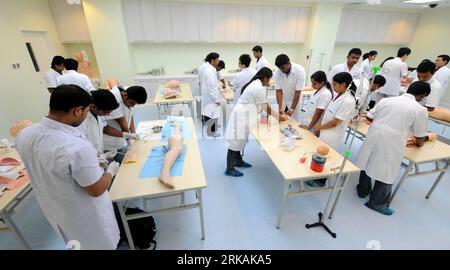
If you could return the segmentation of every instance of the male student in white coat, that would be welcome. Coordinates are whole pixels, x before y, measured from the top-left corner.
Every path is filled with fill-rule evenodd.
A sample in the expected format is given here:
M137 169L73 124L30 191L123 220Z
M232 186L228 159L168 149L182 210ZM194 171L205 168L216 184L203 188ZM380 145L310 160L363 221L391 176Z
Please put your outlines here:
M241 93L243 86L249 82L253 77L256 74L256 70L250 67L251 59L250 55L246 54L244 54L239 57L239 63L238 65L241 70L235 77L233 80L233 85L235 92L233 97L233 101L234 105L236 105L238 100L241 95Z
M226 89L226 82L224 78L220 72L221 70L225 69L225 62L222 60L220 60L216 69L217 71L217 79L219 83L220 84L221 84L222 89Z
M104 127L103 132L104 150L109 152L116 150L117 153L113 160L121 163L128 148L128 144L127 140L138 140L139 138L136 133L132 111L133 107L138 104L144 104L147 99L147 93L144 87L138 86L133 86L129 87L125 90L115 85L111 90L111 92L115 97L120 106L104 118L107 118L107 126Z
M400 92L401 79L407 79L408 71L408 67L406 63L408 58L411 53L411 49L407 47L402 47L398 49L397 57L390 60L385 61L382 66L380 73L386 79L386 83L383 87L378 90L376 98L376 102L379 102L382 98L393 97L398 96Z
M429 95L426 98L422 100L421 104L425 106L428 111L432 111L438 106L441 99L444 93L440 82L435 78L434 73L435 75L436 66L433 62L429 61L422 61L417 68L417 77L415 81L422 81L427 83L430 85L431 91Z
M254 56L256 59L256 63L255 70L258 71L262 68L265 67L269 67L270 69L269 63L263 54L263 49L261 46L257 45L258 46L253 47L252 51Z
M63 85L63 84L67 85L72 84L77 85L89 93L90 91L95 90L95 88L92 83L88 76L85 75L77 72L78 68L78 62L74 59L69 58L64 60L64 67L66 68L67 72L63 75L57 78L57 85Z
M291 62L289 58L286 54L281 54L276 57L275 64L278 68L275 72L274 77L277 103L278 103L279 114L286 114L292 117L298 121L300 121L300 110L297 111L297 107L299 103L301 91L305 86L305 70L301 65Z
M92 145L96 148L99 159L100 164L103 166L107 165L109 159L113 159L116 154L117 154L115 150L105 153L104 149L103 138L103 130L107 123L105 116L109 116L110 113L119 107L119 104L116 99L114 95L111 91L103 89L91 91L92 98L92 102L90 105L90 109L88 113L86 118L81 125L76 128L92 143Z
M217 68L220 60L219 57L220 57L218 53L212 52L207 55L205 59L205 63L201 65L198 69L198 79L200 84L201 100L202 105L201 108L202 120L205 124L207 128L207 135L210 136L217 137L221 135L216 132L216 127L218 120L220 112L220 97L219 86L217 78Z
M57 85L57 78L61 76L64 69L65 69L64 64L64 57L60 56L54 56L51 63L51 67L47 73L46 72L45 80L47 88L50 94L51 94L56 87Z
M367 113L367 120L372 122L364 142L360 149L356 159L356 165L362 169L357 187L357 192L359 197L364 198L370 194L369 200L365 205L369 208L385 215L391 215L395 212L387 206L391 193L392 186L400 169L401 164L408 137L411 132L415 138L416 144L419 148L427 138L427 128L428 116L426 108L420 105L419 102L430 94L430 85L424 82L418 81L411 84L405 94L401 96L383 99L371 110ZM372 189L372 179L376 181Z
M447 66L450 60L450 56L448 55L443 54L438 56L435 61L436 67L437 69L434 75L434 76L441 84L443 92L444 93L448 90L450 77L450 70Z
M357 48L352 48L348 53L347 57L347 61L343 63L335 65L330 71L327 77L328 77L330 84L332 83L333 77L337 74L342 72L346 72L350 73L353 79L354 80L361 79L362 75L363 74L361 69L357 66L356 65L361 57L362 53L361 49Z
M26 167L33 187L33 191L45 216L53 228L66 244L72 240L78 242L82 250L95 249L103 249L112 250L116 249L120 236L118 225L116 221L111 200L108 192L112 179L119 169L119 164L115 162L111 163L105 173L98 163L96 150L86 138L75 128L85 120L91 101L91 96L77 85L63 85L57 87L50 96L50 112L40 122L22 130L16 138L17 149Z

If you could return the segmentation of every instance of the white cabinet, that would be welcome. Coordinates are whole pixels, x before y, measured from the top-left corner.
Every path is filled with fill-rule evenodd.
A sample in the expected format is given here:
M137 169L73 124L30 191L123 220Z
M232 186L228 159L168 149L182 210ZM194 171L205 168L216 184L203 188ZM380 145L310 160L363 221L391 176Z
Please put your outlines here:
M128 38L128 42L213 42L230 43L241 42L245 43L254 42L293 43L301 43L305 41L309 18L310 8L279 6L264 6L244 4L206 3L145 0L123 0L124 15Z
M69 5L66 1L56 0L49 0L49 4L51 11L60 40L63 42L71 43L72 42L90 42L91 40L87 24L86 19L82 5Z
M380 11L350 10L344 10L342 15L336 42L339 43L364 43L387 44L397 44L401 45L410 43L414 33L414 30L417 25L420 15L415 13L384 12Z

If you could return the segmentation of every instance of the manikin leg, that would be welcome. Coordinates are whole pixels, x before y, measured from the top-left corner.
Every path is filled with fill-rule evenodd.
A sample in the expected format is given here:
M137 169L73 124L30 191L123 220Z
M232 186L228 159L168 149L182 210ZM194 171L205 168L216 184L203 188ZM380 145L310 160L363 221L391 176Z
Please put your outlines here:
M178 122L174 122L174 132L168 141L169 147L170 150L166 153L164 158L163 167L160 176L158 177L159 181L165 185L170 188L175 188L175 186L172 178L170 175L170 171L173 165L178 157L182 152L183 146L183 139L181 133L181 128Z

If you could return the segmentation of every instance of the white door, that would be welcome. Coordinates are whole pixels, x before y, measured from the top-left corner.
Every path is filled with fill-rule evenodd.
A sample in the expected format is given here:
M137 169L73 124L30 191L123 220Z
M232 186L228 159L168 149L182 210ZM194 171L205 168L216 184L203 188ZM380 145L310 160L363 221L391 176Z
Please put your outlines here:
M33 66L33 68L36 72L42 87L46 89L44 78L48 70L49 70L54 53L53 52L53 48L51 47L47 32L33 31L21 31L24 39L25 45L29 53L30 59L29 64Z

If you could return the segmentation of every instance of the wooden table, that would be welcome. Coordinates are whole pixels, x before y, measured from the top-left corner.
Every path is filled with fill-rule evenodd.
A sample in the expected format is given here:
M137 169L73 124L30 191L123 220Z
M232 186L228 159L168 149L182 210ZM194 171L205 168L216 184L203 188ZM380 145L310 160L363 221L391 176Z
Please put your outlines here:
M270 117L270 125L258 125L250 130L253 135L282 175L284 179L285 186L282 200L280 204L278 218L276 227L279 229L287 198L292 195L301 195L313 192L328 190L332 188L328 179L328 186L324 188L313 188L305 190L303 183L310 180L319 179L338 175L340 167L344 158L338 153L330 147L330 153L326 156L327 160L323 172L318 173L310 169L311 157L317 146L326 144L309 131L299 128L298 123L291 119L286 122L281 122L278 127L278 123L274 118ZM297 147L293 150L289 152L283 150L279 148L279 141L283 136L279 129L286 127L289 123L303 135L302 139L296 140ZM343 178L342 183L335 182L339 190L331 212L329 217L331 218L341 193L343 191L348 175L360 171L355 165L347 161L343 171ZM293 181L299 181L301 186L300 191L291 191L290 186ZM301 165L298 160L304 155L308 156L306 162Z
M181 85L180 83L180 96L176 98L170 99L166 99L164 98L164 94L161 94L161 90L168 89L166 85L160 85L153 101L157 106L158 110L158 119L160 119L161 118L160 113L160 109L162 105L168 106L172 105L181 104L187 104L191 110L191 117L194 117L194 104L193 106L194 98L191 89L190 85L182 83Z
M402 162L402 166L405 170L395 188L389 201L389 205L391 203L401 186L407 177L437 173L439 173L434 183L426 196L428 200L432 193L443 177L446 172L450 162L450 146L438 140L433 141L426 141L422 147L405 147L404 158L409 161L407 165ZM370 126L365 122L363 121L359 123L356 129L356 123L349 124L348 134L352 131L358 133L362 137L358 137L362 140L367 134ZM420 171L418 164L431 163L435 162L435 168L427 171ZM444 164L441 168L438 162L443 162ZM414 174L409 172L414 168Z
M228 85L227 84L227 88L223 89L221 87L220 92L221 94L224 99L226 100L227 104L233 103L234 92L236 92Z
M137 163L122 164L118 172L109 192L112 200L117 202L120 214L131 250L135 248L127 221L134 219L142 218L156 214L178 210L195 208L199 208L201 231L202 239L205 239L203 213L202 190L207 186L194 127L192 118L186 118L192 130L192 138L184 141L186 148L186 154L182 176L173 177L176 188L172 189L168 188L159 182L157 178L140 179L139 175L153 147L165 145L159 140L155 140L144 142L135 142L132 146L131 151L135 151L138 155ZM173 207L163 208L145 212L141 214L125 215L124 210L124 205L127 200L142 199L154 199L164 197L174 196L181 195L181 204ZM198 198L198 202L186 204L184 201L184 192L194 190ZM166 120L157 120L155 121L142 122L146 124L163 125Z
M15 213L14 210L27 196L31 192L32 188L30 182L15 189L11 190L5 190L2 196L0 196L0 220L3 220L9 230L13 231L12 232L26 249L31 249L29 245L25 239L12 219L12 215ZM11 152L5 153L2 148L0 151L0 157L12 157L20 161L21 161L20 157L16 150L12 150ZM14 171L18 171L23 169L23 165L15 167Z

